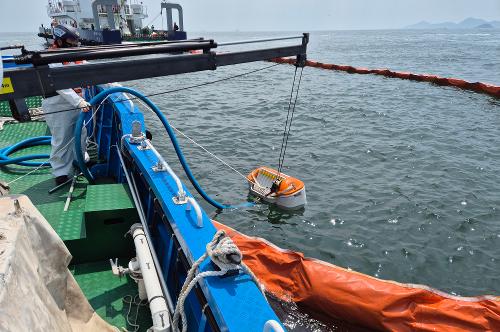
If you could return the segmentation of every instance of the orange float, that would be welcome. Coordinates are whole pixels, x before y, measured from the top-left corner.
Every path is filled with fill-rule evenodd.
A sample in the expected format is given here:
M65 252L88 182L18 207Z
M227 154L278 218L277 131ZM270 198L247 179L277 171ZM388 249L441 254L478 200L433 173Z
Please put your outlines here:
M248 174L247 177L250 192L255 196L259 197L265 201L286 209L299 209L305 206L306 202L306 195L304 183L298 179L268 167L263 166L257 168ZM279 183L279 184L275 190L273 190L273 185Z
M225 230L242 252L244 261L255 274L268 291L284 301L294 301L303 311L327 324L343 321L356 325L363 329L384 331L500 331L500 297L491 296L467 297L454 296L422 285L406 284L383 280L349 270L318 260L305 257L300 253L282 249L262 239L244 235L226 226L214 221L215 227Z

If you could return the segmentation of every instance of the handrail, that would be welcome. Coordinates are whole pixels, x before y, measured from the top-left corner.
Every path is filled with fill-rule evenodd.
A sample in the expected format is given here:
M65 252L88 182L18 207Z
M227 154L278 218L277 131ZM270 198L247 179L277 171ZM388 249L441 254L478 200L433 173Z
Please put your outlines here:
M197 227L201 228L202 226L203 228L203 220L202 213L201 209L199 205L193 197L187 197L187 205L186 210L189 211L190 211L192 205L196 213L197 217Z
M178 177L165 160L153 145L149 139L144 139L141 144L144 150L145 150L144 146L147 146L147 149L151 150L155 155L157 157L158 161L157 165L152 168L156 171L161 171L166 170L176 183L178 190L178 194L177 198L179 202L184 202L186 198L186 194L183 188L182 183Z

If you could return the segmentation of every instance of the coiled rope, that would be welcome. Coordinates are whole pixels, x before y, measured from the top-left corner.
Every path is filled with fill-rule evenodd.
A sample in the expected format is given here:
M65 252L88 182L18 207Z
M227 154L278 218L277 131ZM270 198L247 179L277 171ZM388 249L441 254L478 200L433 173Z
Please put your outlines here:
M140 299L138 294L134 295L136 296L128 295L124 296L122 300L124 304L128 304L129 305L128 310L126 315L126 319L127 323L134 329L132 331L128 330L125 331L132 332L136 332L140 329L140 325L137 322L139 314L140 307L146 307L149 301ZM136 308L135 316L133 320L134 321L130 320L132 308L133 304L134 306L135 304Z
M371 69L344 65L330 64L315 61L307 60L305 62L305 66L329 70L342 71L352 74L369 74L380 75L386 77L403 79L415 81L433 83L442 86L449 86L465 90L481 93L500 98L500 86L498 86L481 82L470 82L462 79L441 77L436 75L424 74L416 74L408 72L404 72L392 71L388 69ZM293 58L285 58L281 57L268 60L276 63L295 64L296 60Z
M231 238L227 237L224 230L219 230L214 237L206 246L206 252L194 263L189 271L179 295L173 318L173 328L174 332L179 331L179 318L182 323L182 332L187 332L187 321L184 309L184 303L189 293L199 280L207 277L222 276L231 271L242 271L250 276L265 296L264 288L260 284L257 278L254 274L242 261L242 255L238 247L234 243ZM209 256L211 260L220 270L218 271L206 271L196 274L199 266Z

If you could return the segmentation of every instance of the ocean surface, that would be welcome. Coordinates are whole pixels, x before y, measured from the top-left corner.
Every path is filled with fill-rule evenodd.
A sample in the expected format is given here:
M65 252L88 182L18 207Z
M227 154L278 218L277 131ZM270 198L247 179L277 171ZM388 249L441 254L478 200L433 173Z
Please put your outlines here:
M380 278L427 285L449 293L468 296L500 293L500 99L457 89L371 75L356 75L305 67L284 164L285 173L299 178L306 183L308 204L304 210L290 213L265 204L220 212L198 199L213 218L246 234L265 238L281 247L302 252L306 255ZM152 97L173 125L244 174L261 165L277 166L289 95L294 73L294 66L280 65L250 75L190 90ZM308 58L322 62L435 74L500 85L500 30L402 31L340 31L311 33ZM238 204L249 200L246 180L185 139L179 136L186 157L195 175L209 194L223 203ZM149 94L214 80L268 66L265 61L220 68L212 72L203 72L125 83ZM153 117L148 115L148 123L154 136L153 140L179 175L183 174L163 129ZM199 33L189 36L213 38L218 42L292 34L288 32L230 33ZM30 34L0 34L0 45L23 42L33 48L40 47L40 42ZM225 47L221 51L237 48Z

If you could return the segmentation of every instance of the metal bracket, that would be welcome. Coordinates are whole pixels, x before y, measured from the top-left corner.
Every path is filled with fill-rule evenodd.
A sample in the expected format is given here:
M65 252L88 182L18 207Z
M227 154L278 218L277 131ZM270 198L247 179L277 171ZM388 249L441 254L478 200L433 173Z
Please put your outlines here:
M307 59L306 54L298 54L296 58L296 61L295 66L301 68L305 67Z
M155 172L166 172L168 171L166 167L164 167L162 163L159 160L153 167L152 165L152 170Z
M142 135L138 137L130 136L129 141L130 144L136 144L134 145L141 144L145 139L145 134L143 133L140 134ZM139 149L141 150L140 146Z
M121 280L121 277L131 272L130 271L129 269L118 265L118 258L116 258L113 262L113 259L109 259L111 267L112 273L113 275L118 276Z
M176 196L172 197L174 204L179 205L187 204L188 200L187 196L185 194L184 197L182 197Z
M144 138L140 143L139 147L138 145L138 150L142 151L146 150L150 150L150 147L146 144Z

